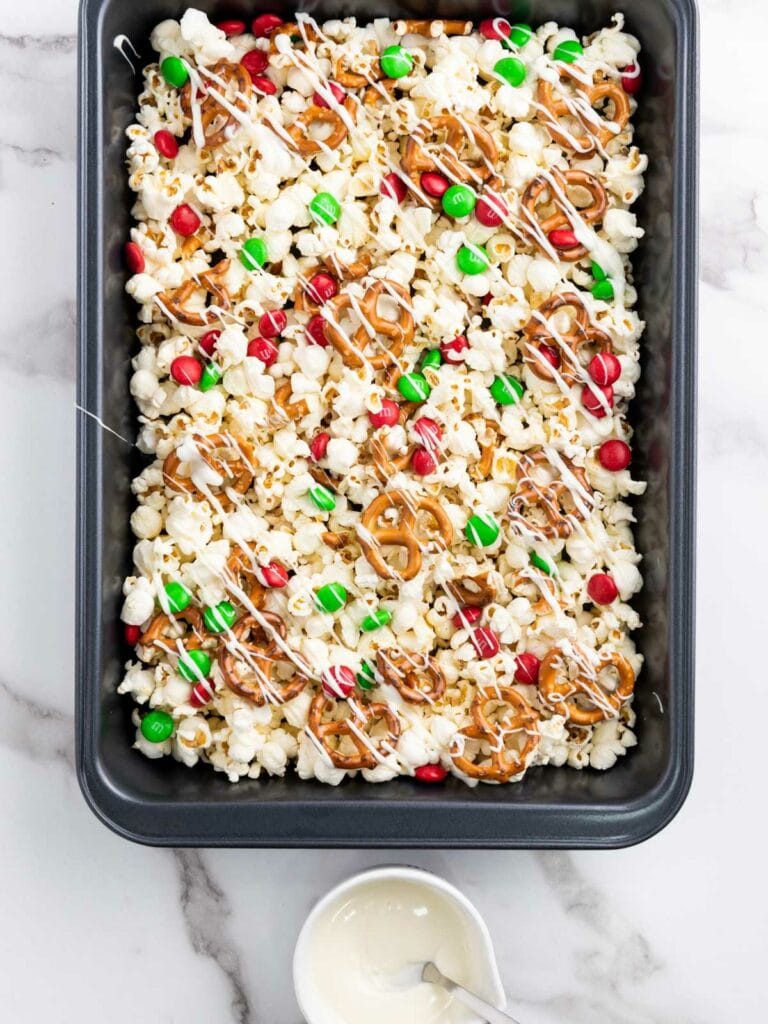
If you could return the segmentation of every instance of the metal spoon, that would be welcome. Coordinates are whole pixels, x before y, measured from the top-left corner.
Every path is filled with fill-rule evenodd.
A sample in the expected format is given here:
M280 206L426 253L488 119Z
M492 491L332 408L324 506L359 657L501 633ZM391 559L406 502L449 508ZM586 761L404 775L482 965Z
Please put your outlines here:
M440 986L452 994L463 1004L478 1014L489 1024L520 1024L515 1019L488 1003L480 997L464 988L447 977L431 961L424 964L421 976L422 981Z

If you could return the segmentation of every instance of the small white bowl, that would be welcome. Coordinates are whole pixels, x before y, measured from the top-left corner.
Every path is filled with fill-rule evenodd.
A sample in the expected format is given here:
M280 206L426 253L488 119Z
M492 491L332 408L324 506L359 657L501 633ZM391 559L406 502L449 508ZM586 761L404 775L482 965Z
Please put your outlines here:
M440 877L425 870L403 866L389 866L369 869L353 876L331 890L316 903L303 925L296 944L293 963L294 988L299 1006L307 1024L328 1024L330 1017L327 1009L320 1006L310 981L311 973L309 969L310 937L319 917L327 907L341 896L348 894L360 886L379 881L396 879L425 886L449 898L464 915L482 956L485 975L476 993L501 1010L506 1009L506 999L497 964L491 937L485 922L475 906L455 887Z

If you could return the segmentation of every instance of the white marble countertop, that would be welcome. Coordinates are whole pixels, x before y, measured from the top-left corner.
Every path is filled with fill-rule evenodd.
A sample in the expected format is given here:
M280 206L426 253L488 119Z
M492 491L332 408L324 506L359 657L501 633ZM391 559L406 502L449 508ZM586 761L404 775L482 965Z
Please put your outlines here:
M22 1024L65 1022L131 1024L139 1017L150 1024L298 1024L289 971L293 941L311 901L338 879L364 866L399 859L391 852L168 852L131 846L99 825L81 798L72 765L76 69L75 0L15 4L2 0L0 79L8 99L0 131L3 312L0 399L7 438L0 461L6 486L1 508L0 790L2 909L0 996L4 1019ZM400 859L433 868L464 889L489 920L514 1013L526 1024L714 1024L765 1020L764 963L768 940L768 901L762 877L767 835L762 754L766 728L745 729L765 707L766 673L757 639L766 633L760 575L768 566L768 548L757 540L768 503L767 367L762 312L768 313L768 187L759 102L766 90L759 48L768 36L768 8L753 1L737 8L723 0L703 0L701 386L697 771L691 795L678 817L661 835L636 849L604 853L407 853ZM756 41L750 55L743 29Z

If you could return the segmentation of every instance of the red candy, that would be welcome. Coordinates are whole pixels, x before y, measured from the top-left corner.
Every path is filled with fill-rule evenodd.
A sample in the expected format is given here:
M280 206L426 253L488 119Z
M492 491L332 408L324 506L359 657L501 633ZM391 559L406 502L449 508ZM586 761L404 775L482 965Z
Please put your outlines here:
M171 228L176 232L184 237L188 237L194 234L200 226L201 220L195 211L187 204L181 204L172 213L170 219Z
M382 409L378 413L369 412L369 418L373 426L377 428L385 426L393 426L398 422L400 414L400 409L397 403L390 399L382 399Z
M448 362L455 364L463 362L465 352L470 346L466 336L458 336L448 342L441 343L440 350L443 359Z
M283 310L272 310L264 313L260 318L258 324L260 335L266 338L274 338L280 336L287 326L287 316Z
M598 453L598 457L601 464L605 469L615 472L625 469L630 465L632 454L630 447L625 442L615 439L606 441L600 446Z
M213 356L216 346L221 334L221 330L217 329L213 329L204 333L199 340L199 345L206 355Z
M271 365L278 359L278 349L274 341L268 338L257 337L248 342L247 355L258 358L266 367Z
M642 84L642 75L637 64L633 62L632 64L626 66L622 71L621 84L624 89L628 94L632 95L638 92Z
M516 656L515 660L516 666L514 677L515 681L522 684L535 685L538 681L540 666L540 659L530 652L524 652Z
M349 697L356 687L356 678L351 669L345 666L335 666L324 671L321 676L322 688L326 696L337 699Z
M472 633L470 638L480 659L489 659L495 656L499 652L500 648L499 642L495 633L488 627L478 627Z
M501 40L509 37L511 30L511 26L509 22L502 18L484 19L480 24L479 29L480 33L488 40Z
M313 461L318 462L324 458L330 439L330 435L326 432L319 432L313 439L310 444L310 453Z
M172 361L170 368L171 375L176 382L181 385L185 385L194 386L198 384L202 376L203 368L199 360L192 356L185 355L178 357Z
M257 572L258 580L266 587L278 589L285 587L289 580L288 572L284 566L277 562L272 562L264 566L260 567Z
M277 86L266 75L256 75L252 80L253 87L258 91L266 95L274 95L277 91Z
M561 358L557 348L543 344L538 347L538 354L555 369L559 369L561 362Z
M440 198L446 192L450 185L450 181L443 175L436 172L424 172L420 178L420 185L423 191L428 195L435 198Z
M269 59L267 52L256 48L249 51L241 58L240 63L248 72L252 80L263 72L267 68Z
M129 242L124 245L124 259L127 269L133 274L143 273L146 265L145 258L141 249L137 243Z
M438 783L444 781L448 774L447 770L438 764L426 764L416 768L414 772L414 777L421 782L428 783Z
M124 627L124 638L126 643L130 646L135 646L138 642L141 635L141 630L139 626L126 624Z
M196 708L201 708L207 705L213 699L215 692L213 683L208 679L203 679L196 684L191 693L189 703Z
M307 291L309 298L314 302L318 304L323 304L338 294L338 283L331 275L324 272L319 272L310 279Z
M329 81L326 85L326 92L330 91L337 104L343 104L346 95L345 90L335 82ZM326 99L321 92L317 91L313 94L313 101L314 105L323 108L330 108L330 104Z
M406 197L408 190L406 185L401 178L394 172L385 176L382 180L380 187L380 191L382 195L395 201L401 203Z
M227 37L245 34L246 29L246 25L243 21L235 19L230 19L228 20L223 20L216 23L216 27L225 33Z
M416 474L423 476L429 475L435 471L437 467L437 462L432 453L425 448L419 447L414 452L411 461L411 467Z
M611 385L617 381L621 374L621 365L619 359L611 353L601 353L595 355L590 361L588 367L588 371L593 380L599 385L605 386Z
M498 196L491 193L483 196L479 199L475 208L475 215L477 219L483 226L490 227L494 227L499 226L508 215L509 211L505 202Z
M585 385L582 391L581 400L583 407L595 417L599 419L604 417L609 409L613 408L613 388L609 385L603 386L596 384ZM602 399L607 403L608 409L604 405Z
M251 28L252 34L257 38L264 38L269 36L273 31L284 23L282 18L278 14L268 13L257 17L252 21Z
M587 586L587 593L592 602L603 605L612 603L618 596L618 590L615 582L609 574L604 573L600 573L592 576L589 580Z
M178 155L179 147L176 137L170 132L166 130L158 130L154 136L154 143L156 148L161 155L167 158L172 159Z
M439 449L442 438L442 429L436 421L428 417L420 417L413 425L413 432L425 448L429 450Z
M553 246L557 249L566 250L578 247L580 243L573 231L568 229L554 229L548 233L548 239Z
M452 621L454 625L457 629L468 628L480 620L483 613L482 608L475 606L464 606L453 616Z
M321 314L316 314L310 320L305 328L306 334L310 342L323 347L327 347L328 343L324 333L325 321Z

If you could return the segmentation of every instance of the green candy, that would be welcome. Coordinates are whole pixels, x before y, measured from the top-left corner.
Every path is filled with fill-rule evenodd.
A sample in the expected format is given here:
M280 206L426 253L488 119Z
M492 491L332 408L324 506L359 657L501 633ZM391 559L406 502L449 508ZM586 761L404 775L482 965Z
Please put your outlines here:
M140 728L142 734L147 741L154 743L159 743L163 742L171 736L174 730L174 722L172 716L166 712L159 710L153 710L143 717L141 721Z
M203 616L206 628L211 632L217 633L224 632L229 629L234 623L237 616L236 610L231 603L227 601L223 601L216 605L207 607L204 611Z
M309 204L309 208L310 212L317 223L323 223L327 225L333 225L338 219L341 213L341 206L337 199L331 194L327 192L323 192L316 195Z
M464 531L466 537L473 545L487 547L493 544L499 536L500 526L489 513L480 513L471 515L467 522Z
M357 673L356 678L358 684L362 690L370 690L374 688L376 684L376 671L371 662L365 661L361 665L360 671Z
M443 359L439 349L430 349L423 354L420 361L420 367L422 370L426 368L437 368L442 365Z
M337 582L332 582L321 587L317 590L315 596L316 604L319 610L331 613L339 610L347 603L348 595L346 588L341 584Z
M331 511L335 508L336 502L334 494L327 488L320 484L315 484L307 492L308 496L317 508L323 511Z
M449 187L442 196L441 202L443 211L452 218L462 218L470 215L476 206L477 198L473 189L465 185L456 184Z
M169 85L179 89L185 85L189 78L189 72L184 62L178 56L167 56L161 63L160 68L162 76Z
M574 63L583 53L583 48L579 42L575 40L565 40L558 45L555 50L553 56L555 60L561 61L567 63Z
M533 31L529 25L525 24L514 24L511 28L508 38L516 47L523 47L532 39Z
M400 45L392 45L383 50L380 57L380 66L386 77L393 79L398 79L409 74L413 66L413 58L411 54Z
M490 387L490 392L495 401L501 405L513 405L517 403L523 395L524 387L520 380L514 376L505 374L495 378Z
M614 289L610 280L606 278L596 282L591 290L592 296L596 299L608 302L612 301L614 297Z
M469 243L462 246L458 251L456 256L456 260L459 270L464 273L470 275L475 275L487 270L490 266L490 261L486 251L483 247Z
M197 649L191 649L180 656L177 665L177 669L180 675L189 682L195 682L200 681L201 677L207 677L210 673L212 665L210 656L207 652Z
M243 244L239 254L241 262L246 269L252 272L264 266L268 259L268 253L266 245L263 239L258 237L253 237L246 240Z
M406 401L413 402L425 402L431 393L431 388L428 382L422 373L418 372L412 372L401 376L396 384L399 392Z
M591 271L593 278L597 281L602 281L606 279L607 275L601 266L595 261L591 261Z
M511 56L500 59L495 65L493 70L495 75L500 78L513 87L517 87L521 85L525 79L526 75L526 67L524 63L516 57Z
M554 575L554 568L535 552L531 552L530 557L530 563L542 572L549 576Z
M365 617L360 626L361 630L365 632L369 632L387 625L391 622L392 616L391 612L383 608L378 608L369 615Z
M209 391L218 384L222 377L222 371L215 363L211 362L205 366L200 382L198 386L200 391L205 392Z
M164 590L164 599L160 601L161 606L166 613L175 614L184 611L189 605L192 599L192 593L181 583L173 581L165 585Z

